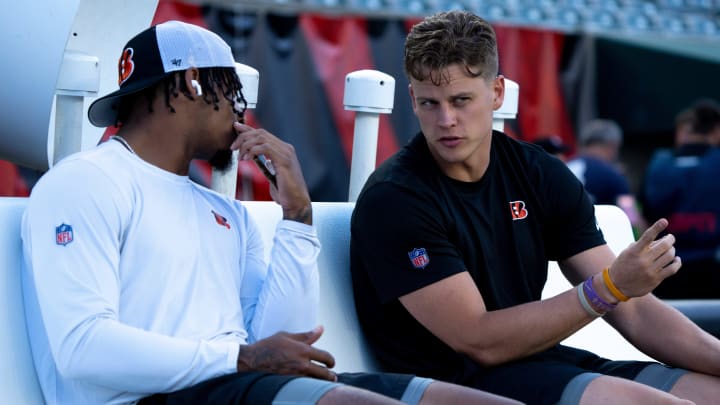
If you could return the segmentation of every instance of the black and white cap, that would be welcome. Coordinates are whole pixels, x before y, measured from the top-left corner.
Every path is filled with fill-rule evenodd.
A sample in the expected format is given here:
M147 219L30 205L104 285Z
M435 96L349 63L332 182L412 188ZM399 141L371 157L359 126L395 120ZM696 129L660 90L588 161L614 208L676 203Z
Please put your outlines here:
M191 67L201 68L216 67L224 67L235 68L235 61L230 46L216 34L202 27L178 21L169 21L151 27L132 38L125 47L118 62L118 90L96 100L89 106L88 117L91 123L98 127L107 127L115 124L117 117L119 100L123 97L143 90L153 85L173 72L185 70Z

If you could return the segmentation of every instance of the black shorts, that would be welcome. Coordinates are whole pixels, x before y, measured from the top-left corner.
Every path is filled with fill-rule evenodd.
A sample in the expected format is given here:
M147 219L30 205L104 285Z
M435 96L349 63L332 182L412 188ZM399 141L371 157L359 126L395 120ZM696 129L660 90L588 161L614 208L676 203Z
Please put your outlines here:
M476 380L470 384L464 384L496 394L516 399L529 404L554 404L558 402L567 384L577 375L590 372L629 379L634 379L642 370L654 362L634 361L611 361L584 350L558 345L548 350L518 361L513 362L482 371Z
M187 388L166 394L157 394L144 398L137 405L152 405L237 404L260 405L271 404L280 389L288 382L299 377L253 372L230 374L208 380ZM385 373L339 373L337 382L365 389L400 400L413 377L412 375Z
M369 390L395 399L400 400L414 376L405 374L381 373L338 373L338 382L348 385Z

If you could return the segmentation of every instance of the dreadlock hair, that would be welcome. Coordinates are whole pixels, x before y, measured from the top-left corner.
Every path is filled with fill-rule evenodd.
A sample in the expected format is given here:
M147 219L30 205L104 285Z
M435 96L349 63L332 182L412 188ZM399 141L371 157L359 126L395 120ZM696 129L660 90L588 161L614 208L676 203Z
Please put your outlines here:
M457 63L463 66L470 77L482 77L488 81L494 79L498 73L498 53L495 32L491 25L480 17L470 12L455 10L457 11L441 12L427 17L419 23L413 26L406 39L404 50L404 69L409 78L413 78L422 81L428 79L435 85L440 85L446 74L442 72L450 65Z
M203 89L202 100L208 104L213 104L215 111L219 110L219 104L221 96L233 104L240 101L243 110L234 112L242 118L247 107L247 101L242 92L242 86L234 68L223 67L199 68L199 82ZM118 112L115 124L116 128L131 117L131 106L142 99L146 101L149 114L153 112L153 106L158 88L163 88L165 105L172 114L176 112L172 104L172 99L179 97L180 93L189 99L193 99L193 96L182 77L184 71L178 71L166 76L155 85L147 88L133 95L123 97L118 104L117 108ZM219 90L221 94L217 95Z

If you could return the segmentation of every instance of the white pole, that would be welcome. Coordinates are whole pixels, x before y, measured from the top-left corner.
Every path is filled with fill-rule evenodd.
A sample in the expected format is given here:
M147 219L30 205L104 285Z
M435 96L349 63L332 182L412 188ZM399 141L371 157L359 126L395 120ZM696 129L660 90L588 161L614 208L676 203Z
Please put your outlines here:
M375 113L370 113L358 111L355 118L352 160L350 178L349 201L356 201L357 198L366 180L375 168L379 123L379 115Z
M100 84L100 65L98 57L75 51L66 51L63 56L63 60L56 85L55 110L52 157L49 162L50 167L65 157L82 150L82 140L84 120L84 97L97 95Z
M54 166L58 162L65 157L81 150L81 140L83 121L83 117L84 96L63 95L59 94L56 96L55 111L55 119L52 162L50 166Z
M504 131L505 124L505 120L510 119L515 119L518 111L519 93L519 86L517 82L505 78L505 94L503 103L501 107L493 113L493 129L500 131Z
M222 171L212 168L212 174L211 185L212 189L231 198L236 198L238 170L238 151L234 151L232 155L230 167L226 170ZM257 101L259 81L259 72L255 69L244 64L236 63L236 72L243 87L242 91L247 103L247 109L253 109L257 106Z
M361 70L347 74L345 82L344 105L346 110L356 111L348 201L355 202L367 179L375 168L379 123L379 114L388 114L392 112L394 98L395 78L381 72L372 70Z

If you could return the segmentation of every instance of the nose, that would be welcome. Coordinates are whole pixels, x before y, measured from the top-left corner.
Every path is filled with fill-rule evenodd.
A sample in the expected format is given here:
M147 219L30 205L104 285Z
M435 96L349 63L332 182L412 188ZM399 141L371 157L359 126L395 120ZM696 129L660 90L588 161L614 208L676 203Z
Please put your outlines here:
M438 110L438 116L437 118L439 127L447 128L455 126L457 122L455 112L451 105L445 104L440 104Z

